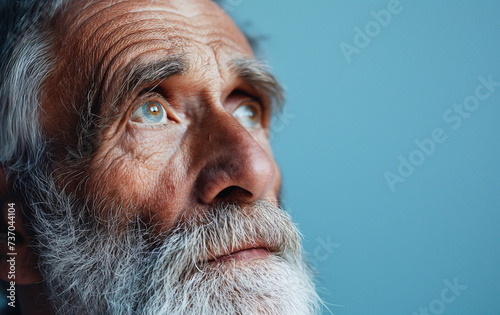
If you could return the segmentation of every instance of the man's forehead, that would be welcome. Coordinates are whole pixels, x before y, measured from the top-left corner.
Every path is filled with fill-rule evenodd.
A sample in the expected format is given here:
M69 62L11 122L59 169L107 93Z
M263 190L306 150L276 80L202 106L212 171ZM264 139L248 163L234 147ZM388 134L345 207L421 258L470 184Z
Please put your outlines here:
M239 58L250 59L254 56L245 37L227 14L211 0L152 0L98 1L76 0L62 8L55 22L56 42L53 47L56 57L56 70L46 82L45 88L44 110L48 125L56 126L50 117L59 116L61 107L56 104L75 104L77 108L88 102L92 91L96 91L102 97L108 89L121 83L120 74L138 64L146 65L163 60L170 60L169 56L182 55L185 64L200 74L206 69L204 65L211 64L212 74L218 76L217 70L229 74L231 61ZM92 99L101 98L94 93ZM225 75L221 73L220 79L225 79Z
M169 55L183 55L185 60L190 64L198 66L216 61L220 72L234 57L252 57L252 52L244 36L226 14L212 0L161 0L151 1L131 0L127 1L101 1L77 2L67 9L65 19L68 26L63 34L64 42L62 51L71 51L70 60L81 59L80 67L85 67L93 81L105 89L115 78L115 74L128 70L138 64L147 64L156 60L167 59Z
M150 55L188 54L192 58L213 56L223 63L237 56L252 57L252 52L246 39L229 17L211 0L131 0L127 1L105 1L75 2L63 12L66 26L62 35L62 52L71 51L70 59L82 59L80 65L97 72L92 75L96 81L102 80L108 74L113 73L127 64L132 64L137 61L143 61ZM210 61L201 59L202 64Z
M134 0L106 1L85 0L71 2L62 12L62 16L57 25L63 32L64 38L74 41L82 38L85 43L85 48L92 49L95 42L108 39L107 43L112 43L112 34L117 35L138 34L161 29L166 33L171 33L164 39L175 44L182 44L182 42L195 40L207 43L215 36L224 43L251 53L251 50L246 39L227 14L211 0Z

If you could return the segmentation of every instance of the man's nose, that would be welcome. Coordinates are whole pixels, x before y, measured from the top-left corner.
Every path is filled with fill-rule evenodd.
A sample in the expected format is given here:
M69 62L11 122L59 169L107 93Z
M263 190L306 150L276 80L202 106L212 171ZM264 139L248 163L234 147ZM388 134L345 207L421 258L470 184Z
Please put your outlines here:
M210 114L210 122L206 123L202 131L205 142L202 146L202 157L203 165L197 178L196 185L201 203L210 204L224 202L236 202L240 204L248 204L264 196L271 186L275 176L275 165L272 158L242 125L228 112L219 112Z

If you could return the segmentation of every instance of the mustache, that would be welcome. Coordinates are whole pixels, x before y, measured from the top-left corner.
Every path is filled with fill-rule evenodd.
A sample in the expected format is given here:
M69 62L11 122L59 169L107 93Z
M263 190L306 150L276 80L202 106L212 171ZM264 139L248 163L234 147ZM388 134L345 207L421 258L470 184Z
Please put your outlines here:
M171 249L177 249L176 259L184 263L186 267L191 268L195 267L199 269L215 259L244 249L257 248L265 248L272 254L285 259L300 259L301 255L300 236L297 228L288 214L284 210L265 200L259 200L243 207L237 204L218 204L204 211L186 218L180 218L171 229L159 236L163 240L161 245L153 251L159 261L163 261L161 256L173 256Z

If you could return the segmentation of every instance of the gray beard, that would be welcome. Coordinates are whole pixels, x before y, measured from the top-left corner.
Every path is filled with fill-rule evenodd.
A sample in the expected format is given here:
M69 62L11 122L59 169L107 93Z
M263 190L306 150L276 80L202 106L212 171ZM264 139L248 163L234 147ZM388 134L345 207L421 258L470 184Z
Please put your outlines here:
M249 206L242 208L237 205L218 205L194 216L182 218L170 230L163 233L153 233L153 225L144 223L136 215L124 220L122 215L131 209L118 206L110 207L106 213L113 214L104 219L92 215L85 203L78 203L76 199L58 191L51 180L41 181L39 175L35 180L39 189L31 197L32 225L35 235L34 247L39 257L39 267L49 292L50 299L57 314L197 314L268 314L305 315L318 313L320 301L302 255L299 232L287 213L266 201L259 201ZM256 243L260 239L278 251L263 258L248 260L231 260L211 262L206 262L223 254L225 249L236 249L244 242ZM42 204L35 200L46 200Z

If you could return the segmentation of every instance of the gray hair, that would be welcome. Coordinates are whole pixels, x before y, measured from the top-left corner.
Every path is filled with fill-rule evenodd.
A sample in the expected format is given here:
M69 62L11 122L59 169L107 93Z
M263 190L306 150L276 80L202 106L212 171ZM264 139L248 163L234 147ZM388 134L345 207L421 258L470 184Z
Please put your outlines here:
M65 0L21 0L17 1L5 0L0 0L0 163L8 175L13 172L28 172L40 157L42 141L38 117L40 109L40 87L51 68L53 59L49 54L50 35L47 26L57 10L62 6Z

